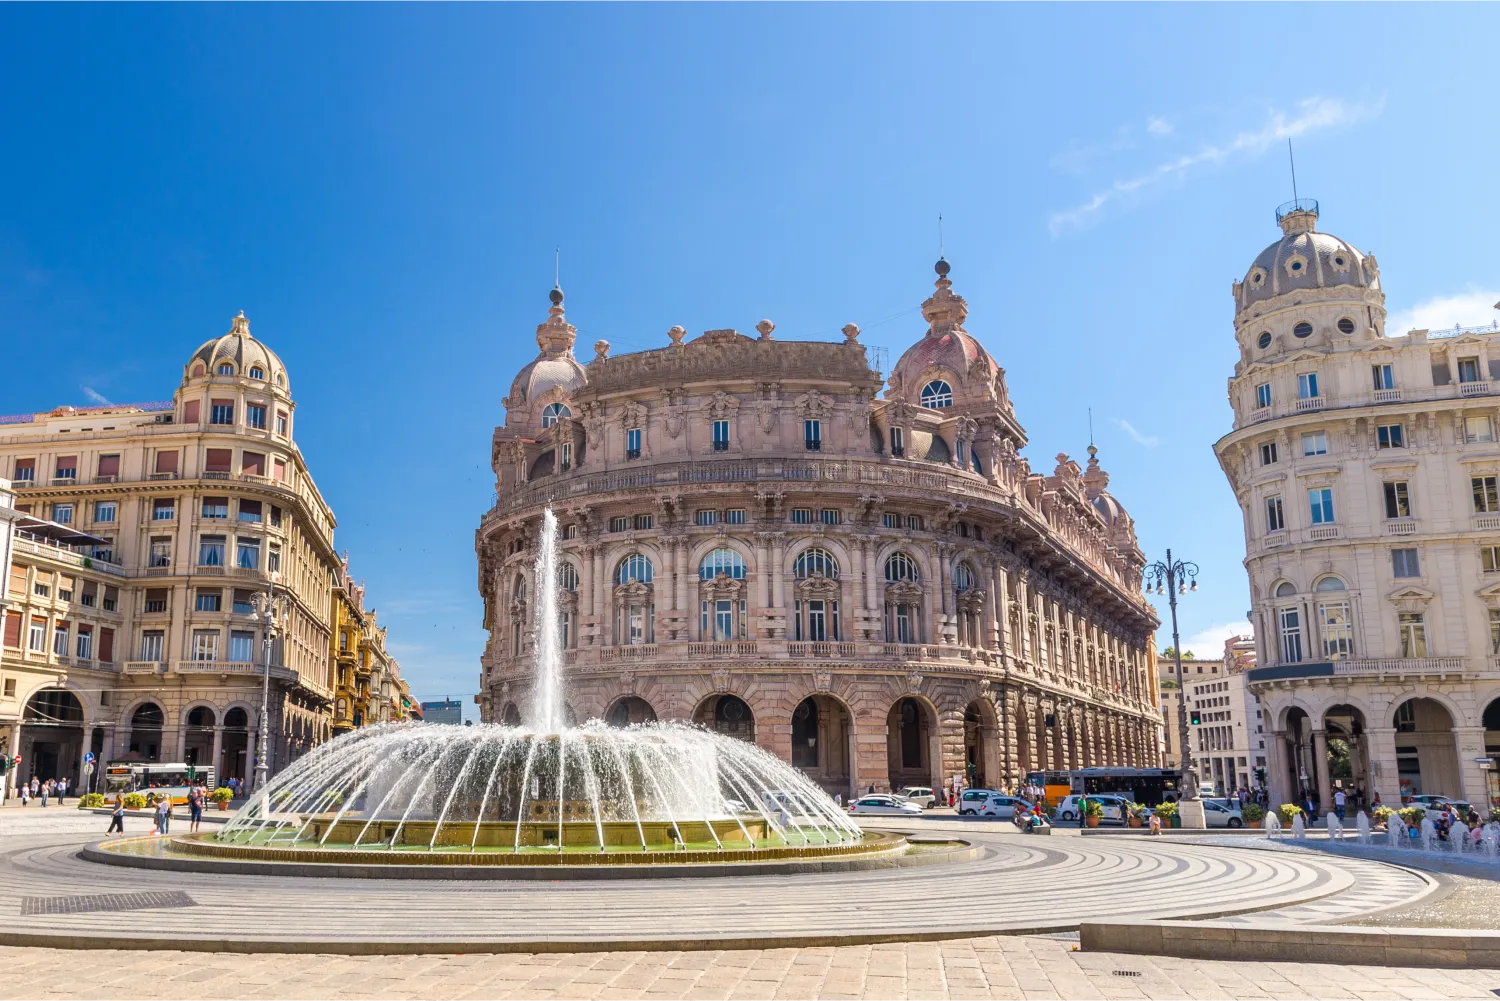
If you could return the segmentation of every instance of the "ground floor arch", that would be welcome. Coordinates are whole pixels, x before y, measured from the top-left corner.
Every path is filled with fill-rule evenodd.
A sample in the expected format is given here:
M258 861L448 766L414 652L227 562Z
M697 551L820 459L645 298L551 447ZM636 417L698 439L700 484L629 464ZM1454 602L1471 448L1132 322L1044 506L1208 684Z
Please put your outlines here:
M21 745L19 751L22 758L17 781L30 781L34 776L42 781L64 779L75 789L81 788L83 754L88 749L85 745L85 714L83 706L77 695L66 689L54 688L37 691L28 699L22 715Z
M1443 702L1427 697L1413 697L1400 702L1393 713L1397 775L1402 796L1429 794L1462 798L1463 792L1455 741L1453 716Z
M1001 778L998 720L993 703L984 698L972 700L964 709L964 763L966 784L972 788L988 788L1000 782Z
M608 725L621 728L629 726L657 721L658 717L651 704L639 696L631 695L616 699L605 713L605 720Z
M855 750L853 717L847 706L835 696L816 693L805 698L793 710L791 722L791 763L831 795L840 795L846 798L857 794L853 784Z
M888 779L892 791L908 786L926 786L936 788L943 786L937 714L926 700L909 695L896 700L887 715L887 741Z
M748 703L737 695L729 694L714 694L701 701L693 715L693 722L722 734L752 743L756 741L756 725L754 715Z

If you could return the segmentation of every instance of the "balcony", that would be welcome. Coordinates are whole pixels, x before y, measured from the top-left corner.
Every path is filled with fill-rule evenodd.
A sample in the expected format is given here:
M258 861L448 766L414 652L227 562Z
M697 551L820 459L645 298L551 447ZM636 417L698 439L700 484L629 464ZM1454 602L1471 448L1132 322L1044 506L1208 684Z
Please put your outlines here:
M637 644L621 646L607 646L599 648L600 662L605 663L629 661L639 661L653 659L657 654L657 644Z
M201 478L208 480L229 480L232 474L226 470L212 470L210 471L205 471L201 473Z
M122 664L122 673L129 675L151 675L163 673L167 667L165 663L153 661L127 661Z
M1402 391L1399 389L1382 389L1374 391L1373 401L1378 404L1387 403L1400 402L1402 398Z
M40 542L26 538L19 534L15 538L16 552L26 552L50 558L75 566L121 577L125 576L124 568L113 562L95 558L67 547Z
M1462 397L1468 397L1488 395L1490 391L1489 386L1487 381L1470 381L1459 383L1459 395Z
M1268 532L1263 539L1263 546L1266 548L1274 548L1286 545L1288 540L1286 531L1284 529Z
M1310 397L1297 400L1296 408L1297 412L1315 411L1323 409L1325 400L1321 397Z
M158 472L150 473L147 478L152 481L159 481L174 480L178 478L178 473L174 471L170 472Z
M1392 519L1385 522L1385 535L1398 536L1411 535L1416 533L1416 524L1413 518Z
M1476 514L1473 520L1473 526L1475 530L1486 531L1491 531L1500 530L1500 513L1486 513L1484 514Z
M812 642L791 642L787 644L787 653L790 658L799 659L848 659L856 656L856 644L851 642L810 641Z
M1472 675L1481 671L1492 672L1496 670L1495 658L1491 659L1482 666L1467 667L1466 657L1429 657L1425 658L1365 658L1334 661L1296 663L1254 668L1247 672L1247 679L1250 684L1301 680L1363 677L1390 678L1419 676L1438 677Z
M688 656L694 658L730 659L760 656L759 645L756 641L727 641L725 642L699 642L687 644Z
M1315 541L1322 540L1335 539L1339 537L1339 529L1337 525L1320 525L1311 527L1308 534L1309 539Z

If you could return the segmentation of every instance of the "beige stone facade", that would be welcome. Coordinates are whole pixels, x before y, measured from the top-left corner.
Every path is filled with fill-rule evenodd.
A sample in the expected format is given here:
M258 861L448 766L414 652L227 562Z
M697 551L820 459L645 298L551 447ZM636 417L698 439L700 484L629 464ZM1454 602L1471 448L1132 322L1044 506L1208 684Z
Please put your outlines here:
M253 337L242 314L227 334L204 343L188 360L171 402L59 409L0 420L0 473L12 480L16 518L6 590L0 595L5 631L0 656L0 720L9 753L22 755L22 776L81 778L82 755L215 765L220 777L251 778L256 760L264 658L264 624L251 602L273 587L286 604L271 653L271 767L278 769L329 735L335 677L330 652L331 583L342 566L333 548L334 516L315 485L293 437L295 406L281 359Z
M1104 764L1155 764L1159 749L1152 633L1157 622L1140 593L1141 558L1130 517L1107 491L1108 478L1092 455L1085 469L1061 454L1050 474L1032 473L1002 370L963 325L967 310L940 261L935 293L922 306L930 329L897 363L884 390L851 323L842 343L777 340L769 320L757 324L757 337L719 329L691 339L674 326L662 348L614 357L602 340L587 368L575 360L560 289L537 336L541 352L515 379L491 450L498 495L475 537L488 631L480 701L484 720L524 721L530 709L532 568L542 512L549 505L561 519L568 711L618 724L654 718L692 720L756 742L803 769L831 792L952 783L1014 785L1030 770Z
M1352 764L1343 782L1390 805L1402 794L1423 793L1462 797L1487 810L1497 793L1493 765L1500 746L1500 474L1500 405L1500 327L1388 334L1380 273L1373 257L1316 228L1316 203L1302 203L1277 214L1283 233L1234 285L1235 329L1241 356L1228 387L1235 425L1215 449L1242 508L1258 664L1249 674L1250 688L1265 704L1271 789L1280 802L1309 790L1327 804L1339 776L1330 772L1330 741L1346 742Z

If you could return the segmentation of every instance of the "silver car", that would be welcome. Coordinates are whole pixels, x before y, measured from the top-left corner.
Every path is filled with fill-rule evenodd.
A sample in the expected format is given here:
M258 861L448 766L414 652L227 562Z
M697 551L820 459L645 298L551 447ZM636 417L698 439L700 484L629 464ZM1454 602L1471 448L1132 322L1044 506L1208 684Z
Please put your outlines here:
M875 794L861 797L852 804L850 812L857 815L888 815L914 817L922 817L923 809L917 805L886 794Z

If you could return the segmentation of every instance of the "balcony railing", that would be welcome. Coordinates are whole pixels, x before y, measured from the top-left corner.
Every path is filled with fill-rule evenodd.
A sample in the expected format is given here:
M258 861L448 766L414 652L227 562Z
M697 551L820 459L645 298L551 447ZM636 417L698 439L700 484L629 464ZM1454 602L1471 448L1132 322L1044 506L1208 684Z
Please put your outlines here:
M1477 661L1471 667L1465 657L1429 657L1424 658L1362 658L1332 661L1292 663L1253 668L1247 672L1247 679L1251 684L1311 679L1355 676L1378 677L1462 675L1469 672L1497 670L1494 658Z
M1321 397L1299 398L1296 405L1296 410L1300 412L1321 410L1324 405L1324 399Z
M787 653L789 657L797 659L813 658L820 659L840 658L845 659L857 656L856 644L852 642L810 641L808 642L791 642L787 644Z
M127 661L122 664L122 674L158 674L164 672L166 667L165 663L154 661Z
M657 653L657 644L635 644L637 645L607 646L599 648L600 661L605 663L619 661L634 661L647 660L655 657Z
M66 547L36 541L22 536L18 534L15 539L16 550L55 559L68 564L86 569L92 569L104 573L124 577L125 573L123 566L110 561L95 558Z
M1458 674L1464 672L1465 660L1460 657L1432 658L1353 659L1333 662L1333 674L1337 676L1348 675L1422 674Z
M717 659L752 657L759 656L759 644L755 641L728 641L724 642L700 642L687 644L689 658L703 657Z
M1383 403L1400 402L1402 398L1402 391L1399 389L1374 390L1374 403Z
M1335 539L1339 537L1339 529L1337 525L1319 525L1310 528L1308 535L1310 540L1320 540Z
M1475 530L1490 531L1500 530L1500 514L1476 514L1473 523Z
M1490 391L1489 386L1487 381L1471 381L1459 383L1459 394L1464 397L1488 395Z
M1415 534L1416 530L1416 524L1414 520L1410 519L1398 519L1385 522L1385 534L1394 536Z

